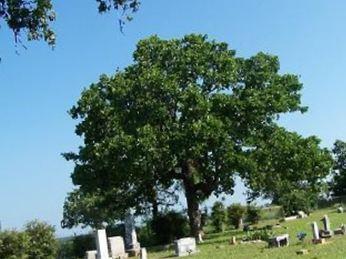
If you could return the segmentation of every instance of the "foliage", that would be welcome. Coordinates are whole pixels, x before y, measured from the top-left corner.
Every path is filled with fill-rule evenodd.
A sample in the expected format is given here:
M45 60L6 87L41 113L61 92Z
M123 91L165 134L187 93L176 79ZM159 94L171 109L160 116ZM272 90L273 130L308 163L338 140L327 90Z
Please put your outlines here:
M134 54L134 63L111 77L102 76L99 82L84 91L79 101L70 111L72 118L79 120L75 132L85 140L78 152L65 154L66 159L74 161L75 167L72 178L81 199L93 197L99 212L97 221L113 221L121 216L120 212L132 207L140 211L149 204L153 204L158 198L157 189L167 189L175 183L183 187L187 201L191 232L196 237L200 230L200 217L199 204L213 193L233 193L234 175L240 173L250 178L251 174L245 174L250 168L249 154L258 139L263 137L268 128L272 128L281 113L307 110L300 103L300 91L302 87L297 76L287 74L279 75L279 62L277 57L261 53L249 58L238 58L226 43L207 40L207 36L191 34L179 39L163 40L155 36L140 41ZM69 214L85 214L83 210L69 210L63 216L71 219L69 227L76 224L89 224L96 219L87 212L85 216Z
M211 217L211 223L216 231L218 232L222 232L225 230L226 220L227 219L226 214L226 210L222 202L216 201L213 206L212 208Z
M25 33L28 41L36 40L40 40L42 39L52 46L55 46L55 34L51 27L51 23L57 18L53 9L52 0L0 0L0 21L2 20L8 25L9 29L13 31L16 43L22 43L21 33ZM95 0L98 4L98 9L100 13L106 12L112 9L121 10L123 17L119 21L121 28L126 20L131 20L131 16L129 13L137 12L139 5L139 0Z
M56 258L57 253L58 249L58 243L55 237L55 228L46 223L35 220L26 224L25 228L25 232L29 238L30 244L27 252L29 257L33 259L45 259Z
M263 140L258 142L250 156L254 166L252 171L250 170L248 176L245 176L247 183L251 190L253 197L260 195L272 200L274 204L283 205L286 211L294 207L304 207L309 208L313 200L309 197L316 197L324 190L325 186L324 178L329 174L332 164L331 155L327 149L319 147L320 141L317 137L313 136L305 138L293 132L287 132L284 128L278 127L273 127L267 131ZM291 199L300 196L303 203L305 193L308 195L305 203L298 206L289 204ZM296 201L291 202L296 203Z
M96 250L95 237L91 234L86 234L84 235L78 235L73 237L72 245L73 255L77 258L84 258L86 250L87 251L92 250Z
M282 208L282 206L268 206L270 207L266 207L262 208L261 213L261 219L263 220L280 219L283 217L284 217L284 212Z
M340 140L337 140L334 144L333 150L332 151L334 156L333 177L333 178L330 184L331 188L331 190L334 196L342 196L346 195L346 143Z
M298 211L303 211L308 214L314 209L316 208L317 204L317 198L318 198L315 193L312 193L308 191L302 190L296 189L298 190L289 191L281 195L282 196L278 199L277 203L281 205L286 216L296 215Z
M265 230L267 229L264 229L260 230L248 231L244 237L241 239L244 241L260 240L267 241L273 236L273 232L271 231Z
M0 232L0 258L7 259L28 258L27 252L29 248L30 244L30 240L28 236L25 232L9 231L3 231L5 232Z
M259 221L261 217L261 209L257 206L253 204L248 204L246 211L246 220L252 224L257 224Z
M157 244L167 244L172 242L176 239L184 237L188 235L189 231L187 218L183 214L174 211L170 211L166 213L161 213L156 217L152 219L151 225Z
M0 232L0 258L9 259L21 258L34 259L50 259L56 258L58 251L58 243L54 235L55 231L53 227L44 222L40 222L36 220L28 223L25 227L25 231L8 231Z
M74 255L73 244L73 240L74 239L70 238L59 239L59 248L58 250L57 259L76 259L79 258Z
M230 205L227 209L227 215L229 223L235 227L237 230L240 226L241 221L244 217L246 212L246 207L238 203Z

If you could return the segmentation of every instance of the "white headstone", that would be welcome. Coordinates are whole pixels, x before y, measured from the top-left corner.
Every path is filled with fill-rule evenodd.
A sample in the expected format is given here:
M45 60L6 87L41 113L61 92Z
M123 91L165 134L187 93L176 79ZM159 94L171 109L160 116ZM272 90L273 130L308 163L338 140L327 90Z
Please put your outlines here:
M97 255L97 259L109 259L109 255L107 242L106 231L103 229L96 231L96 237Z
M303 211L298 211L297 214L298 218L306 218L307 216L307 214Z
M109 237L108 240L110 250L110 254L112 258L124 258L126 257L124 241L122 236L116 236L112 237Z
M196 239L191 237L187 237L189 238L182 238L175 241L175 255L178 256L186 256L190 254L195 253L197 252L196 245Z
M147 259L148 257L147 258L147 253L146 248L141 248L140 253L140 259Z
M314 222L310 225L312 226L313 238L314 240L318 240L320 239L318 227L316 222Z
M96 250L92 250L90 251L86 251L85 258L86 259L96 259L97 257L97 252Z
M197 243L203 243L203 239L202 232L199 232L197 240Z

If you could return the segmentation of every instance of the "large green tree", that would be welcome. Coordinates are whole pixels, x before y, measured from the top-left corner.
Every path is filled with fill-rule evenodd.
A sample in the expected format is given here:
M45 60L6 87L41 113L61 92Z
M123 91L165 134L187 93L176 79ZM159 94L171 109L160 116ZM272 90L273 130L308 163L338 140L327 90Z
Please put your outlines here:
M111 77L102 76L99 82L85 90L77 104L71 110L72 117L78 120L76 133L84 138L84 144L80 147L79 152L67 154L66 158L73 160L76 165L72 176L73 182L79 191L104 198L110 195L117 200L107 199L103 204L104 208L120 205L116 201L128 201L127 206L132 206L147 201L149 190L159 187L165 188L177 183L181 185L185 193L192 235L198 236L200 229L200 215L199 204L213 193L233 193L234 179L235 174L248 170L248 154L258 138L262 137L266 128L273 126L281 113L307 110L300 103L300 91L302 87L297 76L289 74L279 75L279 62L277 57L261 53L249 58L236 57L234 52L223 42L209 41L206 36L191 34L180 39L164 40L154 36L139 42L133 56L134 63ZM144 197L135 201L130 197Z
M332 151L334 156L333 177L332 181L331 182L331 192L332 190L334 196L342 196L346 195L346 143L340 140L337 140L334 144L333 150Z
M320 141L317 137L313 136L305 138L294 132L289 132L280 127L268 128L262 140L258 140L250 155L254 168L248 171L245 177L252 193L251 197L256 197L260 195L272 200L274 204L284 205L287 214L293 213L300 209L308 210L317 199L318 195L324 190L326 177L330 172L332 165L332 158L330 152L325 148L319 147ZM301 200L301 202L294 203L294 200Z
M16 43L22 43L23 39L21 34L25 34L27 40L40 40L42 39L52 46L55 44L55 35L53 30L51 27L51 23L57 18L53 9L52 0L0 0L0 22L4 22L13 32ZM131 19L131 13L136 12L139 6L139 0L95 0L98 4L98 9L100 13L104 13L113 9L121 11L123 15L119 21L121 28L125 20Z

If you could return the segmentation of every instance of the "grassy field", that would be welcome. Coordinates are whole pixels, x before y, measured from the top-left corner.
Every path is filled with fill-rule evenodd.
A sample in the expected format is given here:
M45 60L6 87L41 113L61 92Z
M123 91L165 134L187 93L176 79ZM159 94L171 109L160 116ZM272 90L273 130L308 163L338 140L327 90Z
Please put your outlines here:
M338 258L346 258L346 236L335 236L327 240L327 243L322 245L313 245L311 241L312 237L311 222L316 221L321 229L323 225L320 219L326 214L329 216L332 229L338 228L342 223L346 223L346 213L342 214L338 214L334 208L315 211L307 218L281 223L283 227L272 230L276 234L281 234L288 233L290 236L290 246L281 248L267 248L267 243L229 245L229 241L232 236L237 236L239 239L245 234L241 231L235 231L233 230L222 233L212 234L206 234L204 243L198 245L199 253L185 258L207 259L216 258L234 258L238 259L261 258L290 258L294 257L313 258L327 258L331 259ZM149 258L168 258L174 255L172 248L164 250L156 251L149 249ZM307 236L303 243L298 240L296 234L301 231L306 232ZM278 220L265 220L260 222L259 226L278 223ZM296 250L305 249L309 250L309 254L305 255L297 255Z

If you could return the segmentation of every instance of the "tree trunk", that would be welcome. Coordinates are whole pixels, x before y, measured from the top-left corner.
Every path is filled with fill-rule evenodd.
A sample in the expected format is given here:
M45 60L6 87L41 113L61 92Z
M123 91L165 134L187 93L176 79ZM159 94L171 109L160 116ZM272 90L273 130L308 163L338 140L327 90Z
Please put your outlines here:
M187 203L188 214L189 218L190 232L191 235L196 238L197 242L203 241L201 239L201 213L199 209L199 202L194 185L192 178L192 167L191 162L187 161L184 165L182 169L184 176L185 174L185 178L183 181L185 190L185 194Z
M198 201L193 193L191 193L187 190L185 190L186 194L187 205L188 211L189 221L190 227L190 231L191 235L195 237L198 241L201 228L201 214L199 209L199 205Z
M157 218L158 214L158 203L156 199L155 198L152 202L152 213L153 219Z

